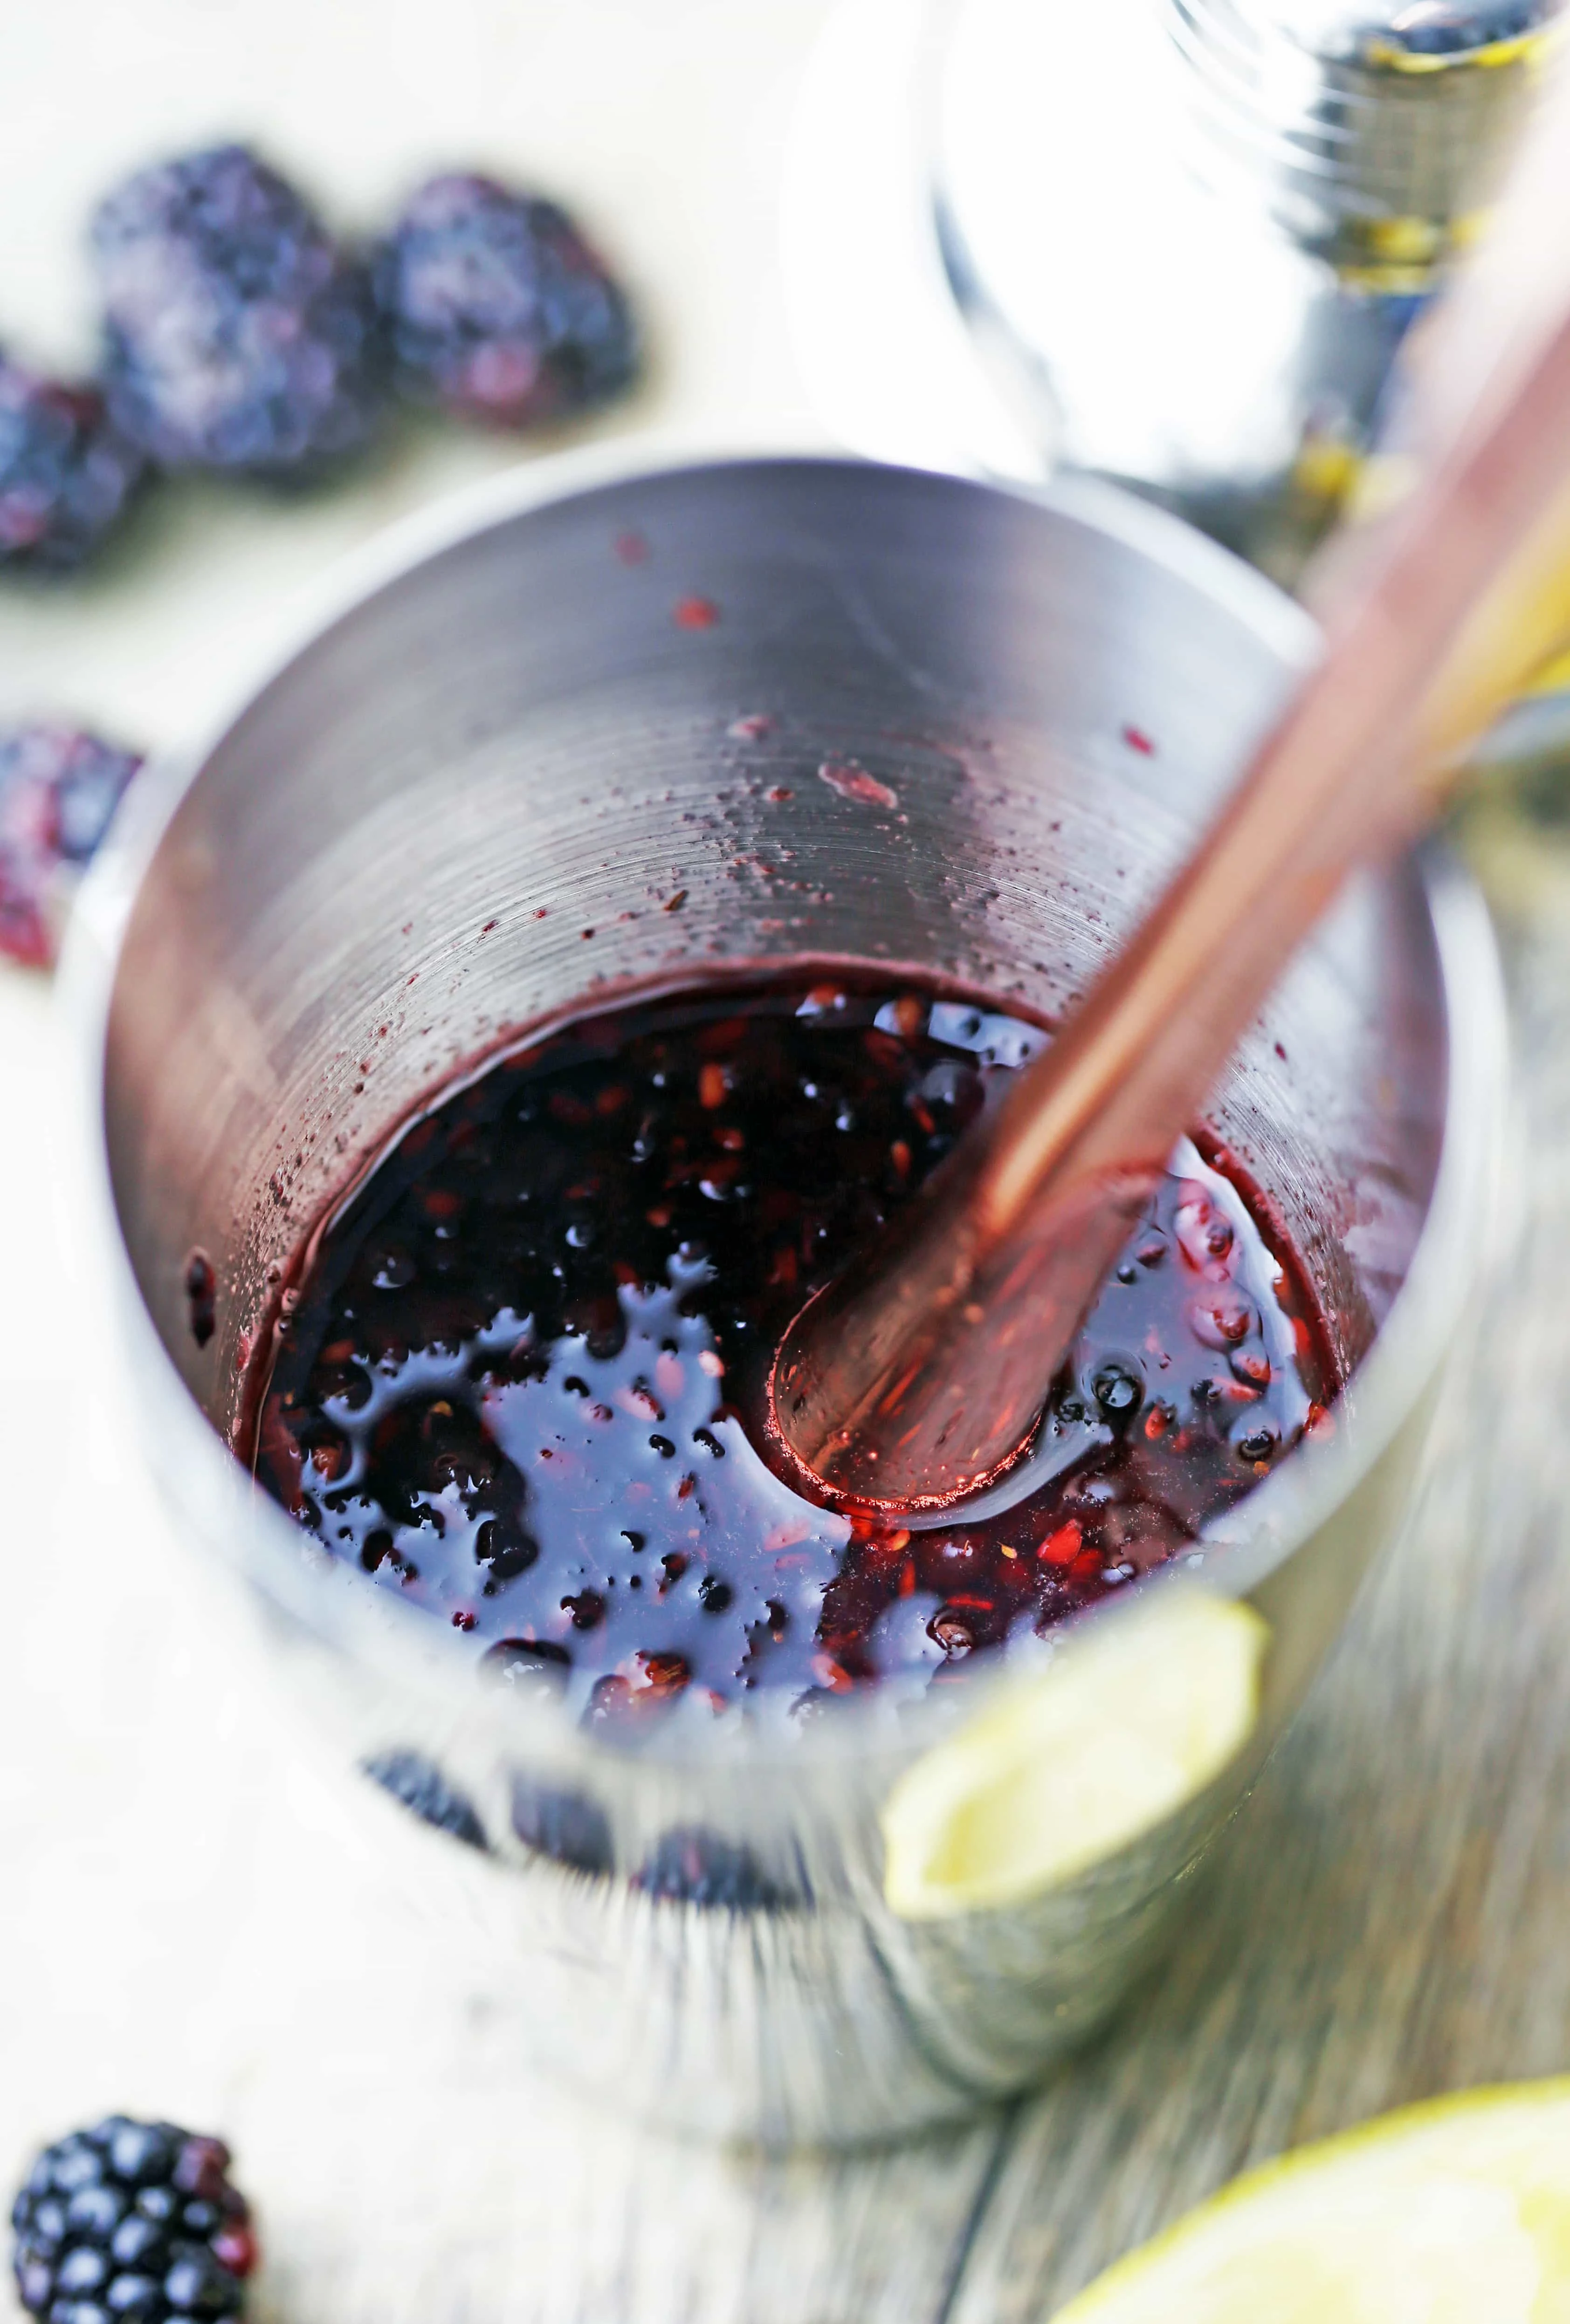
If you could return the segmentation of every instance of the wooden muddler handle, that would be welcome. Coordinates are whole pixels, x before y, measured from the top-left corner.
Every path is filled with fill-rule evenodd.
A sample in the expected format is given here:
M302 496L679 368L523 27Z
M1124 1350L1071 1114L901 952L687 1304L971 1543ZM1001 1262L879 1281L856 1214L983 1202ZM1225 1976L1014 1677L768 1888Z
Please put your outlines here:
M1455 779L1465 750L1570 627L1570 79L1561 68L1547 88L1493 235L1454 290L1418 377L1419 459L1412 489L1353 555L1326 567L1325 649L1218 816L1145 919L994 1117L982 1120L882 1239L802 1311L786 1335L773 1370L771 1422L790 1454L839 1497L873 1504L932 1507L977 1488L1005 1467L1031 1435L1053 1376L1178 1138L1196 1117L1244 1026L1352 869L1394 853L1435 813Z

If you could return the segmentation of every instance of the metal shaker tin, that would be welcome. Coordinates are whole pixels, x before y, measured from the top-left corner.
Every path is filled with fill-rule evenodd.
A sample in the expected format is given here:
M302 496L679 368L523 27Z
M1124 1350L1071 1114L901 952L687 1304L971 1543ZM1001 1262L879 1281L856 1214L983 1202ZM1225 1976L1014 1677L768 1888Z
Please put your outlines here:
M534 2054L628 2114L762 2144L852 2144L963 2115L1027 2084L1112 2012L1133 1974L1178 1934L1193 1868L1302 1694L1411 1489L1436 1376L1489 1239L1505 1061L1497 965L1482 902L1452 865L1416 858L1362 883L1316 934L1249 1035L1210 1114L1315 1273L1352 1372L1331 1433L1307 1439L1154 1587L1246 1600L1270 1633L1255 1726L1214 1781L1071 1875L1012 1898L914 1916L890 1881L881 1815L901 1776L950 1738L960 1697L942 1688L902 1706L876 1688L793 1738L726 1714L624 1748L567 1715L553 1692L485 1681L461 1634L319 1549L226 1449L243 1410L243 1356L276 1266L418 1099L496 1038L611 985L801 957L928 964L1058 1015L1208 814L1314 641L1310 623L1255 574L1154 510L1083 482L1038 495L875 465L773 458L647 472L610 447L521 469L374 550L197 764L152 771L83 890L64 973L82 1046L98 1262L115 1291L143 1444L204 1566L229 1570L365 1822L452 1935L454 1961ZM472 1803L487 1849L430 1831L353 1770L413 1752ZM658 1894L639 1877L652 1849L694 1839L754 1858L768 1884L730 1899ZM830 743L897 776L900 806L880 820L814 778ZM182 1287L192 1243L210 1253L221 1286L217 1331L198 1344ZM673 590L710 591L722 618L696 632L671 620ZM736 874L759 850L790 849L790 885ZM676 861L688 897L675 922L644 897ZM563 1837L564 1800L603 1837L588 1853ZM738 742L735 721L766 708L770 734ZM633 531L651 554L627 566L614 544ZM964 1699L979 1711L1006 1662Z

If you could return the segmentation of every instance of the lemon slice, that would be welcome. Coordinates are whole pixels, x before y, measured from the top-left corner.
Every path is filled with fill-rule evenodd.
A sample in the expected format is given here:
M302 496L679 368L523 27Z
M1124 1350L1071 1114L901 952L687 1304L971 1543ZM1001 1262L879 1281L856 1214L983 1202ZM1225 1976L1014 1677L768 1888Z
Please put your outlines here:
M993 1700L971 1723L926 1754L900 1776L882 1808L886 1902L902 1918L924 1920L1017 1904L1080 1873L1168 1815L1206 1786L1242 1748L1257 1718L1259 1670L1270 1632L1252 1609L1193 1586L1164 1589L1153 1602L1086 1624L1082 1637L1070 1636L1053 1663Z
M1056 2324L1562 2324L1570 2315L1570 2080L1476 2091L1403 2110L1251 2172L1105 2274L1059 2313Z

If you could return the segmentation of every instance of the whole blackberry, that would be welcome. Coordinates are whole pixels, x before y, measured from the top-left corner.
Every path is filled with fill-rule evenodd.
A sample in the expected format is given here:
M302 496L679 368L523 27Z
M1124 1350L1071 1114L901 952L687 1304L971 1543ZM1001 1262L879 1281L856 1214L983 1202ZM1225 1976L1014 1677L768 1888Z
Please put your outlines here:
M631 382L638 362L634 329L625 296L567 215L558 206L477 175L436 177L416 192L373 261L374 291L390 345L396 384L414 401L437 403L453 414L517 429L565 415L607 398Z
M406 1809L425 1822L478 1849L485 1850L488 1844L484 1826L469 1798L451 1784L435 1762L412 1749L399 1748L375 1755L362 1763L362 1771Z
M162 466L282 475L309 470L359 448L371 433L383 398L375 322L365 269L337 248L299 192L247 149L230 144L142 171L106 198L93 219L91 244L104 305L106 380L111 414L123 433Z
M74 2132L42 2151L13 2206L14 2269L23 2308L56 2324L174 2324L174 2319L236 2319L243 2313L245 2280L256 2263L248 2204L228 2181L229 2151L222 2143L164 2123L146 2124L115 2115L89 2130Z
M65 573L82 565L118 521L144 470L143 456L114 427L97 389L44 379L0 355L0 567Z
M49 966L54 958L57 931L75 877L92 856L128 783L142 762L138 755L120 751L88 733L41 725L0 733L0 951L29 965Z

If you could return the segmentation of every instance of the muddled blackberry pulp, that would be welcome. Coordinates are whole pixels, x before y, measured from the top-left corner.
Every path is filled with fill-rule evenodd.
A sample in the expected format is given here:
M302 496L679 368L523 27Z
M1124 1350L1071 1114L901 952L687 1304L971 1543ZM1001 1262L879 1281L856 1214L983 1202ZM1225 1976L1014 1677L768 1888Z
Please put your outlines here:
M315 1242L280 1330L257 1425L256 1471L269 1489L332 1554L466 1633L503 1676L554 1680L591 1723L635 1723L681 1699L723 1703L762 1691L798 1708L874 1683L937 1683L1020 1628L1040 1629L1171 1558L1268 1471L1316 1419L1333 1379L1313 1302L1288 1253L1270 1248L1237 1185L1187 1146L1161 1185L1057 1381L1041 1435L1044 1481L1000 1514L893 1527L814 1505L769 1466L759 1421L773 1349L791 1315L904 1201L1048 1036L1012 1017L908 985L896 990L802 978L792 983L703 987L582 1019L493 1066L411 1126Z

